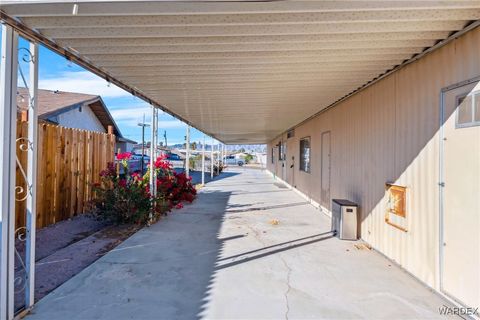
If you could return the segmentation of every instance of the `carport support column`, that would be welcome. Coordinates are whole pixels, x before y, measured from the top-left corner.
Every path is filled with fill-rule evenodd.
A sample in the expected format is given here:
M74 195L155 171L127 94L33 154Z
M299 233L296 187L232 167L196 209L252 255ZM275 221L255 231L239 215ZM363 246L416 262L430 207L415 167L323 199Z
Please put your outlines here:
M211 150L211 154L210 167L211 179L213 179L214 173L213 171L214 167L214 140L212 136Z
M224 143L223 146L222 152L223 152L222 156L222 160L224 165L226 164L226 146Z
M203 187L205 184L205 134L203 135L202 152L202 176L201 181Z
M1 250L0 263L0 320L14 319L14 248L15 226L15 189L16 163L15 159L16 155L16 107L18 48L18 34L8 25L2 23L2 42L0 66L0 150L2 150L0 157L0 217L1 237L0 246Z
M158 118L159 110L156 108L154 108L154 114L153 112L154 117L152 122L152 126L154 126L154 134L152 138L153 142L153 151L154 159L153 166L155 169L155 163L158 156ZM156 170L154 170L153 190L153 194L155 198L157 195L157 186L156 182L157 174Z
M37 159L38 141L37 137L38 133L38 74L39 52L38 44L31 42L30 47L29 78L30 76L29 87L29 92L28 127L28 142L27 165L27 183L26 216L26 260L25 264L26 268L26 279L25 298L26 308L32 307L34 303L35 275L35 245L36 223L36 205L37 177Z
M219 144L219 157L220 159L219 164L219 168L221 163L222 165L223 163L223 144Z
M220 146L222 145L218 144L217 143L217 147L218 159L219 160L217 166L217 175L219 175L220 171L219 172L220 168L220 159L221 161L220 154Z
M188 179L190 175L190 135L190 127L191 126L187 125L186 132L186 154L185 165L186 175Z
M150 125L151 132L150 147L149 151L150 155L149 181L149 185L150 193L152 199L155 199L155 187L156 183L155 170L155 151L156 147L155 140L155 131L156 121L155 116L156 112L156 108L152 105L151 126ZM153 211L150 215L150 221L153 217ZM155 210L155 208L152 209Z

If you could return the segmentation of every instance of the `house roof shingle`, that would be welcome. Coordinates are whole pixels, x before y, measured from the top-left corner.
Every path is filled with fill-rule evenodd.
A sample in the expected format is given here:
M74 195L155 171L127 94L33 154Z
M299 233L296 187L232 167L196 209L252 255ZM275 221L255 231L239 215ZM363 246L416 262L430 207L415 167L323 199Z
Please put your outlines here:
M106 107L101 97L97 95L93 95L78 93L59 91L55 91L40 89L38 91L38 117L45 120L51 117L84 105L88 105L107 131L108 126L113 126L115 135L119 138L123 137L119 129L110 113ZM19 87L17 90L17 106L22 110L28 109L29 94L27 89Z
M63 109L77 105L92 102L100 98L100 96L94 95L59 91L43 90L39 89L38 92L38 115L40 118L44 118ZM28 107L28 103L29 97L27 88L18 88L17 101L18 108L26 110Z

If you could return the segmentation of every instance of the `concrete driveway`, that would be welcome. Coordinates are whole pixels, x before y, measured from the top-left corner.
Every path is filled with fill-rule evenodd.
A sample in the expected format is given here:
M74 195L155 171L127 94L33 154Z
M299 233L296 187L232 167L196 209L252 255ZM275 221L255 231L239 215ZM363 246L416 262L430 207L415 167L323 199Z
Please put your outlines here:
M448 303L375 251L355 248L356 242L341 241L331 236L329 219L283 185L275 182L266 172L253 169L236 168L223 174L203 188L195 203L177 211L158 223L137 233L39 302L28 319L216 319L417 319L440 318L438 308Z

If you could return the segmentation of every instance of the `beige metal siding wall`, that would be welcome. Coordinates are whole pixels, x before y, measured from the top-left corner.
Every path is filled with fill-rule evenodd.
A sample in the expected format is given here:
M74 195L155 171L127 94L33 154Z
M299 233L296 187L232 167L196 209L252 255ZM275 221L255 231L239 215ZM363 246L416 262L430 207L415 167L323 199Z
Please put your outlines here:
M477 28L445 46L412 63L318 116L295 128L295 149L289 148L287 157L295 156L295 184L297 189L311 197L314 201L320 202L320 186L321 132L331 131L332 143L331 198L347 198L358 203L361 209L361 235L364 240L432 287L438 289L439 189L439 131L440 91L443 87L469 79L480 75L480 30ZM408 232L404 232L385 223L385 182L391 182L408 187L407 204ZM311 175L298 171L298 151L299 139L310 135L312 144ZM269 144L269 148L278 142L278 138ZM276 169L269 162L269 170Z

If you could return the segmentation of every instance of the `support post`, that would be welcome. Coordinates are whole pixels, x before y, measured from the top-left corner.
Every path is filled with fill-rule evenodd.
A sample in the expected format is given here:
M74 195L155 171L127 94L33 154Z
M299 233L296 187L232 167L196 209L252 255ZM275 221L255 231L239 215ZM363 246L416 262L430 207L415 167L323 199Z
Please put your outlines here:
M186 132L186 164L185 162L186 174L187 178L191 177L190 176L190 136L190 127L191 126L187 125Z
M159 154L158 145L159 147L158 132L158 128L159 114L160 110L158 109L156 109L155 116L155 159L158 158Z
M225 163L225 146L226 145L222 144L222 164L224 167Z
M202 152L202 176L201 181L203 187L205 184L205 134L203 135Z
M220 154L220 144L217 144L218 161L217 168L217 175L221 174L220 173L220 159L221 161Z
M154 128L154 134L153 138L152 138L154 142L153 146L154 152L153 150L154 158L154 164L159 155L158 152L158 120L159 110L155 108L154 117L153 121L152 121ZM156 198L157 194L157 182L156 184L157 175L156 170L154 174L153 193Z
M223 145L221 144L219 144L219 168L220 166L223 162Z
M16 128L16 107L18 48L18 34L8 25L2 23L2 39L0 69L0 150L3 150L0 154L0 212L1 235L0 250L1 254L0 259L0 320L9 320L14 318L14 253L15 223L15 204Z
M212 137L211 152L210 163L210 167L211 179L213 179L214 173L214 140Z
M154 168L155 158L155 121L156 123L155 118L156 109L153 105L151 106L152 112L151 118L152 122L150 127L151 135L149 153L150 159L149 180L150 193L152 197L155 197L154 191L155 185L155 172Z
M35 245L36 223L36 205L37 177L37 154L38 146L37 142L38 128L38 75L39 53L38 43L30 42L30 49L31 57L29 65L29 95L30 99L28 113L28 143L29 145L27 157L27 184L28 190L26 202L26 262L25 260L26 271L25 306L27 309L33 306L34 302L35 276Z

